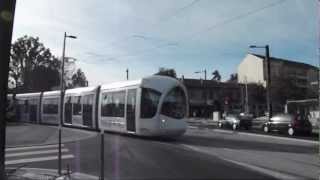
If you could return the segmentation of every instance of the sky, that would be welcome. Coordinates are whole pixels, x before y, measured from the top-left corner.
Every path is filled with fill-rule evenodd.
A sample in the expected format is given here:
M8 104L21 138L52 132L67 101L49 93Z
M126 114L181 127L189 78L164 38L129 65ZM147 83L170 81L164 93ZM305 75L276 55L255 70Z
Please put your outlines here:
M176 70L178 77L193 78L204 78L204 74L195 74L194 72L206 69L208 73L208 79L212 78L211 73L215 70L219 70L223 80L228 79L231 73L236 73L237 67L248 52L264 54L264 49L249 49L248 45L269 45L271 56L288 59L318 65L317 6L316 0L89 0L17 0L13 36L13 42L18 38L25 35L39 37L41 42L52 51L55 56L61 57L64 32L70 35L75 35L78 39L67 39L66 48L66 56L76 58L76 65L84 71L89 81L90 86L125 80L127 67L129 71L129 79L137 79L156 73L160 67L172 68Z

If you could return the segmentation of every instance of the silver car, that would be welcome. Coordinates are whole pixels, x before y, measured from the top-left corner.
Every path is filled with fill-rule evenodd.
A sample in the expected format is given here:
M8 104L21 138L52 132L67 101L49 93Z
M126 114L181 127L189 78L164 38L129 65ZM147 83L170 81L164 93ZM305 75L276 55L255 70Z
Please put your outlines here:
M227 114L227 116L225 118L218 121L218 127L220 128L227 127L231 128L230 127L234 130L241 129L239 128L244 128L247 130L251 128L252 115L248 114L241 113L239 114L231 113L233 114Z

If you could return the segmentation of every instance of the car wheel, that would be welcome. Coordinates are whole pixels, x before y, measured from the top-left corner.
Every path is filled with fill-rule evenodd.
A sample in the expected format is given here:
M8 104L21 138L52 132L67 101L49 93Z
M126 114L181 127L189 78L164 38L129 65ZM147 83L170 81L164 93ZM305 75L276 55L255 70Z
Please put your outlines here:
M222 128L223 126L221 122L218 123L218 128Z
M263 131L266 133L270 132L269 131L269 129L267 125L266 124L263 128Z
M234 123L232 126L232 129L235 130L237 129L237 124Z
M289 128L288 129L288 135L293 136L294 134L295 133L293 128L291 127Z

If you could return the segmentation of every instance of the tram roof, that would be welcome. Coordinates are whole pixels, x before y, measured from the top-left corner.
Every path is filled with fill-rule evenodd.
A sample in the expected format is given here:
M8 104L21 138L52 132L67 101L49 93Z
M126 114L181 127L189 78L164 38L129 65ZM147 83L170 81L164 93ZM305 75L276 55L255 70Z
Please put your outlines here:
M65 94L67 95L68 94L80 94L86 92L91 92L97 90L97 88L100 86L94 86L92 87L83 87L71 89L66 90Z
M36 97L40 97L41 93L42 92L37 92L35 93L30 93L16 94L16 98L21 98Z
M60 96L61 91L57 90L55 91L49 91L43 92L43 96L56 96L56 95Z
M157 75L152 75L154 76L149 76L138 80L126 81L118 82L107 84L101 86L101 90L116 89L128 87L133 86L137 86L142 87L155 89L159 91L159 92L163 92L165 89L170 88L173 86L180 85L178 84L183 85L181 82L176 79L170 77Z

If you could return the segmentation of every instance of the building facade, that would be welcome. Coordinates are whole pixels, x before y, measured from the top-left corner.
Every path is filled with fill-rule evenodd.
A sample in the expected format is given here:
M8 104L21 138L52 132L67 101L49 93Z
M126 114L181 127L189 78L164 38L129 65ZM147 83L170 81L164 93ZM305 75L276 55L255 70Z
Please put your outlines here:
M272 57L270 57L271 94L273 105L275 111L283 111L284 104L286 100L293 99L298 99L315 98L317 95L318 84L317 86L318 78L318 68L314 66L308 64ZM255 54L247 54L243 61L239 64L237 72L238 74L238 83L250 83L259 84L266 87L267 73L267 64L264 56Z

